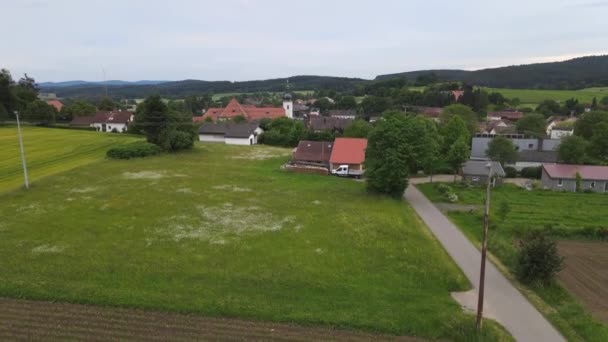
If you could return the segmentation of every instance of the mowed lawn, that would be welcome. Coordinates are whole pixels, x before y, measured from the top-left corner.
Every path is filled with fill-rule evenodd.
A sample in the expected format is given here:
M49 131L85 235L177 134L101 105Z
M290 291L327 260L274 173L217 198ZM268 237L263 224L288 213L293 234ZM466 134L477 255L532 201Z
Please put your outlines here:
M465 313L450 296L450 291L463 291L471 288L466 279L405 202L367 195L363 183L347 179L288 173L280 169L290 150L262 146L242 147L198 144L191 152L126 161L105 160L40 180L30 191L18 190L0 196L0 286L0 296L158 309L218 316L327 325L415 336L461 340L474 340L474 317ZM490 341L509 338L493 321L484 325L484 337Z
M29 178L30 182L35 182L41 178L81 166L103 159L108 148L114 145L133 141L137 138L115 134L76 130L54 129L24 126L22 131ZM0 193L15 189L23 186L23 173L16 125L7 127L0 127L0 171Z
M589 88L578 90L551 90L529 89L519 89L497 88L487 88L486 90L490 92L499 92L505 97L510 99L514 98L518 98L522 104L530 104L537 105L545 100L554 100L562 103L571 98L579 99L579 103L586 103L591 104L594 97L599 101L603 98L601 97L608 95L606 88Z
M529 191L509 184L492 189L491 198L490 225L488 244L489 251L498 257L506 267L513 271L516 263L518 242L530 230L544 230L557 239L589 241L605 244L605 230L608 225L608 194L598 193L576 193L541 190ZM558 327L565 336L572 340L603 341L608 340L608 326L591 317L588 311L560 285L546 287L530 287L544 302L544 314ZM482 237L483 217L483 207L485 195L485 187L466 187L450 183L458 197L457 204L466 204L479 205L479 209L472 211L449 211L447 216L473 241L479 245ZM424 184L417 187L433 202L447 202L437 190L436 184ZM503 222L498 214L498 210L503 202L509 203L510 211ZM594 272L605 272L601 268Z

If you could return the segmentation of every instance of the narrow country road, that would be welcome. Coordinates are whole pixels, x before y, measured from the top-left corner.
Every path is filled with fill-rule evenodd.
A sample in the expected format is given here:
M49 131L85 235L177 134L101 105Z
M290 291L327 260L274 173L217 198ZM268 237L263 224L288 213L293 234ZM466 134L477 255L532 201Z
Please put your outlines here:
M527 300L496 268L489 260L486 266L485 302L484 311L491 312L492 317L505 327L517 341L566 341L561 335ZM457 227L453 224L414 186L409 186L405 193L405 198L416 211L455 262L459 266L476 289L479 281L479 271L481 254Z

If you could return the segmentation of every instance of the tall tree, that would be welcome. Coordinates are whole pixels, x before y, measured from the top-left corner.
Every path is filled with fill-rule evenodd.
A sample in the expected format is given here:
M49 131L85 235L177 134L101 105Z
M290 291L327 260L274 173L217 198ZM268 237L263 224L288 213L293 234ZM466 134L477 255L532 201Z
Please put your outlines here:
M140 115L137 116L138 126L142 129L146 136L148 142L161 145L161 133L168 128L169 120L168 109L162 100L158 95L148 97L143 103L142 102Z
M0 103L7 112L12 113L15 109L15 99L11 89L14 85L14 82L10 73L7 69L0 69Z
M558 158L560 162L571 164L583 164L586 162L587 158L588 142L583 138L579 136L573 135L562 139L560 144L558 147Z
M502 136L499 136L492 139L488 145L488 149L486 152L487 155L491 160L500 162L503 167L507 163L513 163L517 160L518 154L516 149L514 145L511 140Z
M352 122L352 123L345 127L343 134L344 137L348 137L363 138L367 137L372 128L370 124L362 119L359 119Z
M35 101L28 103L25 109L22 114L24 119L31 122L37 122L45 124L51 124L55 122L55 118L57 114L55 107L49 105L45 102L40 100L35 100Z
M376 127L369 133L368 143L365 154L366 182L368 190L389 195L396 198L400 198L408 184L408 163L412 154L412 150L404 133L407 128L408 120L405 116L397 114L389 113L384 119L377 122Z
M101 100L98 104L98 109L102 111L111 111L117 108L117 103L116 103L111 99L107 97L105 97L101 99Z
M600 122L593 130L593 134L590 140L589 153L591 157L596 159L597 161L604 162L608 161L608 122Z
M576 122L574 130L574 134L582 137L586 139L590 139L593 134L593 129L599 124L603 122L608 122L608 112L600 111L590 111L592 112L584 113Z
M544 116L540 114L532 113L526 115L518 121L516 125L518 133L532 135L538 137L543 137L546 133L546 121Z
M441 116L441 120L444 122L448 120L453 116L458 116L463 119L466 124L470 136L473 136L477 132L478 128L478 117L476 113L469 107L465 105L459 104L455 104L444 107Z
M443 138L443 142L441 150L442 154L447 154L452 145L458 140L462 139L468 143L470 140L470 134L465 122L460 116L451 116L447 121L443 123L440 129L441 134Z
M70 119L75 117L84 116L88 116L94 114L96 110L95 106L89 102L85 100L78 100L68 104L63 107L61 111L61 115L66 119Z
M451 168L454 172L454 181L456 181L456 177L462 168L465 162L469 159L470 153L468 142L461 138L460 137L450 148L446 156L446 161Z

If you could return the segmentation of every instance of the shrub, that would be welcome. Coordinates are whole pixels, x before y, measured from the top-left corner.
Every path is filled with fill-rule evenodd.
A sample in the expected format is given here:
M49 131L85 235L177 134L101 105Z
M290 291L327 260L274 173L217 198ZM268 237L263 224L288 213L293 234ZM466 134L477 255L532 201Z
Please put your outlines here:
M541 177L542 171L542 167L526 167L522 169L520 173L521 177L525 178L540 179Z
M517 259L516 268L516 274L519 280L526 284L531 284L536 283L542 285L550 284L554 279L556 275L563 267L563 258L558 253L556 242L545 232L541 231L534 231L526 236L520 244L520 248Z
M513 167L505 167L504 169L506 176L506 178L516 178L517 176L517 170Z
M446 197L450 203L454 203L458 201L458 196L453 192L448 192L447 194L446 192Z
M449 185L442 183L441 183L437 185L437 189L439 193L444 194L451 192L453 192L453 190Z
M114 159L128 159L140 157L144 157L154 155L161 153L162 149L157 145L146 142L136 142L128 144L111 148L106 153L107 157Z

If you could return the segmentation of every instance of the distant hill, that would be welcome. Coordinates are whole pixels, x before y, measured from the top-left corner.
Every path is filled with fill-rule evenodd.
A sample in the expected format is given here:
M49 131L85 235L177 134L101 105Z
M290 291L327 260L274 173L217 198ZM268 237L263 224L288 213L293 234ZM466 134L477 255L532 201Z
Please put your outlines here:
M77 86L96 85L106 85L110 86L129 85L154 85L168 82L170 81L150 80L132 81L134 82L117 80L100 81L96 82L91 81L73 80L75 81L53 82L42 82L38 85L43 88L56 88Z
M54 92L60 97L69 98L73 97L94 98L102 97L107 90L108 95L115 98L140 98L155 94L167 97L183 97L190 94L240 92L273 92L284 91L288 79L292 90L333 89L337 91L352 91L358 86L398 78L403 78L414 81L419 77L434 73L440 81L457 81L464 82L474 85L498 88L535 89L578 89L599 86L608 86L608 55L582 57L560 62L533 64L484 69L473 71L443 69L414 71L376 76L375 81L356 78L305 75L273 79L237 82L192 80L172 81L144 81L130 82L115 80L103 82L70 81L64 82L47 82L39 84L43 92Z
M358 78L353 78L318 76L294 76L294 77L252 81L235 82L225 81L212 81L190 80L177 81L154 84L107 84L107 92L110 97L121 98L140 98L155 94L167 97L181 97L191 94L237 92L273 92L284 91L288 80L292 90L305 90L326 88L341 91L348 91L354 89L357 84L361 84L370 81ZM72 97L95 98L102 97L106 90L106 84L88 82L86 83L63 86L40 84L42 92L54 92L60 97L68 98ZM79 82L79 81L60 82L60 83Z
M483 69L474 71L456 70L424 70L376 76L376 80L386 80L396 78L406 78L414 81L418 76L434 73L440 80L451 81L460 81L475 85L500 88L541 89L579 89L589 87L608 85L608 55L594 56L582 57L560 62L542 63Z

